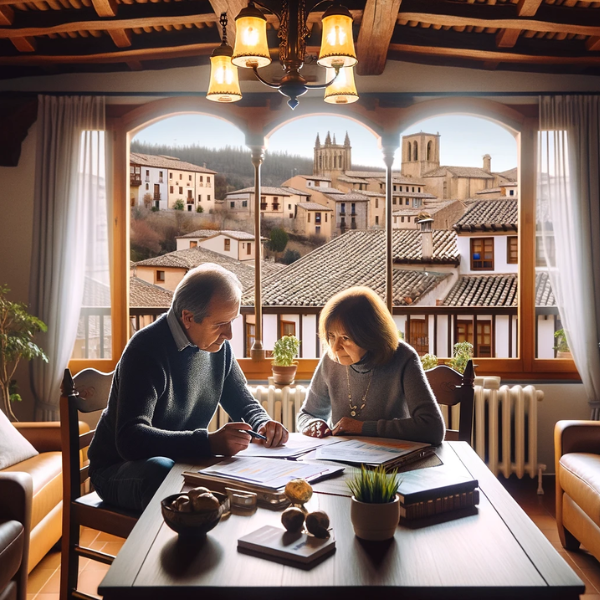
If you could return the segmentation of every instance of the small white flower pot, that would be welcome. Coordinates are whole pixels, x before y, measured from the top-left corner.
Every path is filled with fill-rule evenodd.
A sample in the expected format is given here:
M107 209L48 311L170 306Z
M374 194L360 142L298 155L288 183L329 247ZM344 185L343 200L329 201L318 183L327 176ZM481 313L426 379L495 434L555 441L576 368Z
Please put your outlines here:
M383 504L379 503L367 503L361 502L352 497L351 510L351 520L356 536L364 540L373 541L380 541L387 540L393 537L398 526L400 515L400 505L397 495L393 502Z

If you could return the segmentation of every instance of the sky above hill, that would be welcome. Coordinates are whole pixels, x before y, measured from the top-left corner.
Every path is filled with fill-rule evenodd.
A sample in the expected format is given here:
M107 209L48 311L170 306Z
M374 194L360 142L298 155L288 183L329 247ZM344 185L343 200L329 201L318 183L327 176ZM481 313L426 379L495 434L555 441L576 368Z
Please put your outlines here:
M490 154L492 158L492 171L500 172L517 166L517 145L513 136L502 127L486 119L457 115L431 118L418 123L403 133L410 134L422 131L441 134L440 159L441 165L481 167L483 154ZM377 139L367 128L347 118L326 116L316 116L297 119L284 125L270 136L268 149L312 158L317 132L323 144L328 131L335 136L337 143L343 143L347 131L352 144L352 164L379 167L384 166ZM213 148L221 148L227 146L244 146L244 134L228 122L213 117L201 115L182 115L168 118L149 126L138 133L134 139L144 142L176 146L197 145ZM397 153L394 168L400 169L400 154Z

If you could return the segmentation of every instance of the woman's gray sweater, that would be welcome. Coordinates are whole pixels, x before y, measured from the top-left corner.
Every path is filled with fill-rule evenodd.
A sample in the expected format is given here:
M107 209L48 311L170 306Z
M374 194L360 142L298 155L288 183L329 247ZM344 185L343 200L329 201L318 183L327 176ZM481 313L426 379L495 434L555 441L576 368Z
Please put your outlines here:
M372 372L360 363L347 367L335 362L326 354L321 360L312 379L306 398L297 418L298 430L302 430L315 419L326 421L332 428L343 416L352 418L348 395L348 380L353 406L359 406L372 376L365 406L355 418L364 422L362 434L366 436L376 436L439 444L444 439L445 425L438 404L429 385L418 355L410 345L400 342L391 360L384 365L374 368Z

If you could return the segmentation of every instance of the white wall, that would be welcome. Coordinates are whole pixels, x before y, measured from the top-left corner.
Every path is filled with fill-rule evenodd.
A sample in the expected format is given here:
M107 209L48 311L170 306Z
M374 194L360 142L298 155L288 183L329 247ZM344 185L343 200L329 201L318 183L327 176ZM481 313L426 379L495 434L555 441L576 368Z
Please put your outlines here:
M302 354L303 358L317 358L317 342L316 338L317 326L317 315L311 314L307 315L303 315L302 322L302 333L301 337L302 341Z
M507 257L508 235L498 235L493 237L495 241L494 246L494 271L498 273L518 273L518 264L507 263Z
M238 244L236 240L224 235L219 235L212 238L199 241L198 246L208 249L228 257L238 260ZM225 239L230 240L230 250L228 251L224 250L225 242L224 244Z
M509 330L509 317L506 315L498 315L496 318L496 333L494 342L495 346L495 357L508 358L509 354L508 334Z
M273 350L274 344L278 338L277 323L277 315L273 314L263 314L263 348L267 350Z
M447 351L448 345L448 323L449 315L438 315L437 338L437 356L445 356L449 353Z
M232 326L232 334L233 336L230 342L235 358L243 358L244 356L243 352L244 344L244 334L245 336L243 319L241 316L233 321Z
M458 251L461 257L460 270L460 274L478 274L483 275L497 273L518 273L518 264L507 264L507 235L485 236L474 235L470 236L457 236L457 245ZM494 241L494 269L471 271L470 248L470 238L491 237Z
M538 318L538 351L537 358L546 359L555 359L553 346L555 345L554 330L554 317L550 314L546 320L542 314Z

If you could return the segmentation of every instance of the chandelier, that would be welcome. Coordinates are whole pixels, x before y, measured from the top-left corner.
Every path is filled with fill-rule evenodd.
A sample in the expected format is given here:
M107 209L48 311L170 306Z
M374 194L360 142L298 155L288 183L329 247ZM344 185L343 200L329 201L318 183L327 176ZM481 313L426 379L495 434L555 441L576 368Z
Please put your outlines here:
M353 67L357 62L352 33L352 17L349 11L336 0L324 13L321 21L322 29L322 39L317 64L326 68L326 83L310 85L300 72L306 59L306 40L308 36L307 15L326 0L318 0L307 11L306 0L285 0L281 3L273 2L279 9L269 7L250 0L248 6L240 11L236 19L236 38L234 50L228 45L226 33L227 18L226 13L221 13L220 22L223 29L222 43L211 55L211 75L207 99L219 102L234 102L241 99L237 67L252 69L258 80L289 98L288 104L293 110L298 104L298 97L313 89L325 89L324 101L335 104L347 104L358 100L354 79ZM279 21L279 59L285 74L279 83L266 81L257 70L268 65L271 61L266 32L267 20L264 11L274 14Z

